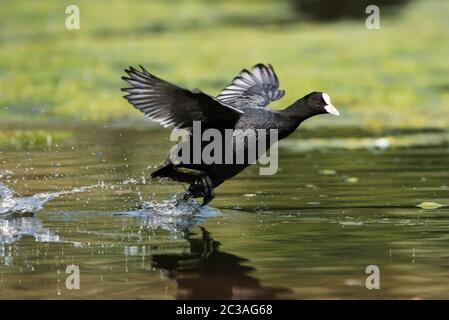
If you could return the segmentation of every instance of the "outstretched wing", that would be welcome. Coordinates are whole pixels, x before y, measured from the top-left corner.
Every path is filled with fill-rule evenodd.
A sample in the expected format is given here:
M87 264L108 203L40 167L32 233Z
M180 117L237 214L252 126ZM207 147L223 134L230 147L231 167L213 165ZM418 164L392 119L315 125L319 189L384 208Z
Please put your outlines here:
M279 90L279 81L271 65L257 64L250 71L243 69L238 76L234 78L230 85L225 87L217 97L219 100L238 108L243 106L260 107L265 107L272 102L280 99L284 96L285 92L284 90Z
M160 123L165 127L178 128L192 128L192 121L201 121L205 126L223 125L227 123L235 123L243 112L198 90L190 91L177 86L163 80L151 74L141 66L141 71L135 69L131 67L125 71L129 77L121 77L132 86L121 90L129 94L123 97L137 109L141 111L149 118Z

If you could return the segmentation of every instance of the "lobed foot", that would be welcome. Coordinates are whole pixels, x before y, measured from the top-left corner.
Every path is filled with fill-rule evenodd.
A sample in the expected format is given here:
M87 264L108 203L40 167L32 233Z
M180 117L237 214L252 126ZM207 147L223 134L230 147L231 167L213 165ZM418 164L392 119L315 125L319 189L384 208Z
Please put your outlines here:
M195 198L199 197L203 197L203 201L202 206L207 204L214 199L215 195L212 180L206 175L200 175L195 182L190 185L188 191L183 195L184 201L192 197Z

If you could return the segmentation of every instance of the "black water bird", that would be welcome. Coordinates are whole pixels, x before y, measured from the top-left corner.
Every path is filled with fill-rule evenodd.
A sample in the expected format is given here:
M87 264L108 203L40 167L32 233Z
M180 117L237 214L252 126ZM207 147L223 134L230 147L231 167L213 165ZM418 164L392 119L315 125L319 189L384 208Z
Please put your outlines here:
M192 137L192 129L194 121L201 121L201 132L211 128L216 129L223 133L227 129L232 129L236 132L233 136L232 153L237 153L237 149L246 151L248 147L248 142L243 135L242 130L251 129L266 129L265 134L267 138L271 129L277 130L278 140L285 138L293 132L305 120L315 115L328 113L338 117L339 113L331 103L329 95L321 92L312 92L298 100L288 107L282 110L270 110L266 108L269 103L281 99L285 92L279 89L279 81L271 65L257 64L249 71L245 69L226 86L217 97L213 97L197 89L187 90L163 80L151 74L141 66L141 71L131 67L125 70L129 77L121 77L132 86L124 89L128 102L141 111L149 118L160 123L165 127L186 129ZM214 189L226 180L234 176L251 164L248 157L241 163L232 162L206 163L202 159L199 163L193 161L175 162L169 157L157 170L152 173L152 177L167 177L174 180L190 184L185 197L203 197L203 205L211 201L215 196ZM269 149L271 145L267 144L265 148L256 150L258 157ZM206 143L202 142L200 152L204 149ZM255 139L261 139L259 135Z

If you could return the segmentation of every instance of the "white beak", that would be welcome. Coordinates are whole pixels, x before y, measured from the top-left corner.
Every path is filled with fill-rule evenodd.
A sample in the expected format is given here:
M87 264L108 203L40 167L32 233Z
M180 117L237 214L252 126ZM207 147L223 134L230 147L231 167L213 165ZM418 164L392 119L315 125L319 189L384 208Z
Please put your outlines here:
M324 107L327 113L331 114L335 116L339 116L340 114L339 112L333 105L329 104Z
M327 105L324 107L327 113L331 114L335 116L339 116L340 114L338 110L331 104L331 101L329 95L325 93L322 93L322 95L323 99Z

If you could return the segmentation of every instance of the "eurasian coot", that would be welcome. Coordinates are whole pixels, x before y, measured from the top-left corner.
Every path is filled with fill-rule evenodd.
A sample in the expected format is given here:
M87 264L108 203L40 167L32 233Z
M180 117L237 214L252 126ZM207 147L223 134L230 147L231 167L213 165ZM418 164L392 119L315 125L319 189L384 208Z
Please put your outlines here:
M235 161L239 150L248 151L249 143L245 131L252 128L256 133L255 140L260 141L262 134L266 139L275 129L278 140L285 138L290 134L305 120L315 115L328 113L338 117L339 113L331 103L330 98L326 93L318 92L309 93L283 110L268 110L267 104L284 97L284 90L279 90L279 81L271 65L257 64L249 71L245 69L215 97L208 95L197 89L187 90L156 77L142 67L140 71L130 67L126 72L129 77L121 77L132 86L121 90L128 93L125 97L129 103L141 111L149 118L160 123L165 127L187 129L190 136L187 142L193 150L187 161L173 161L171 156L153 173L152 177L165 177L190 184L184 198L203 197L203 205L214 199L214 188L240 172L255 160L246 155L243 162ZM208 129L216 129L225 136L225 131L232 130L231 149L224 148L226 143L222 142L223 154L219 158L224 157L231 152L231 161L219 161L212 163L203 159L199 161L190 161L195 154L201 154L206 145L203 139L200 144L200 148L195 151L192 129L198 120L201 125L201 134ZM272 142L262 146L257 145L256 159L271 147Z

